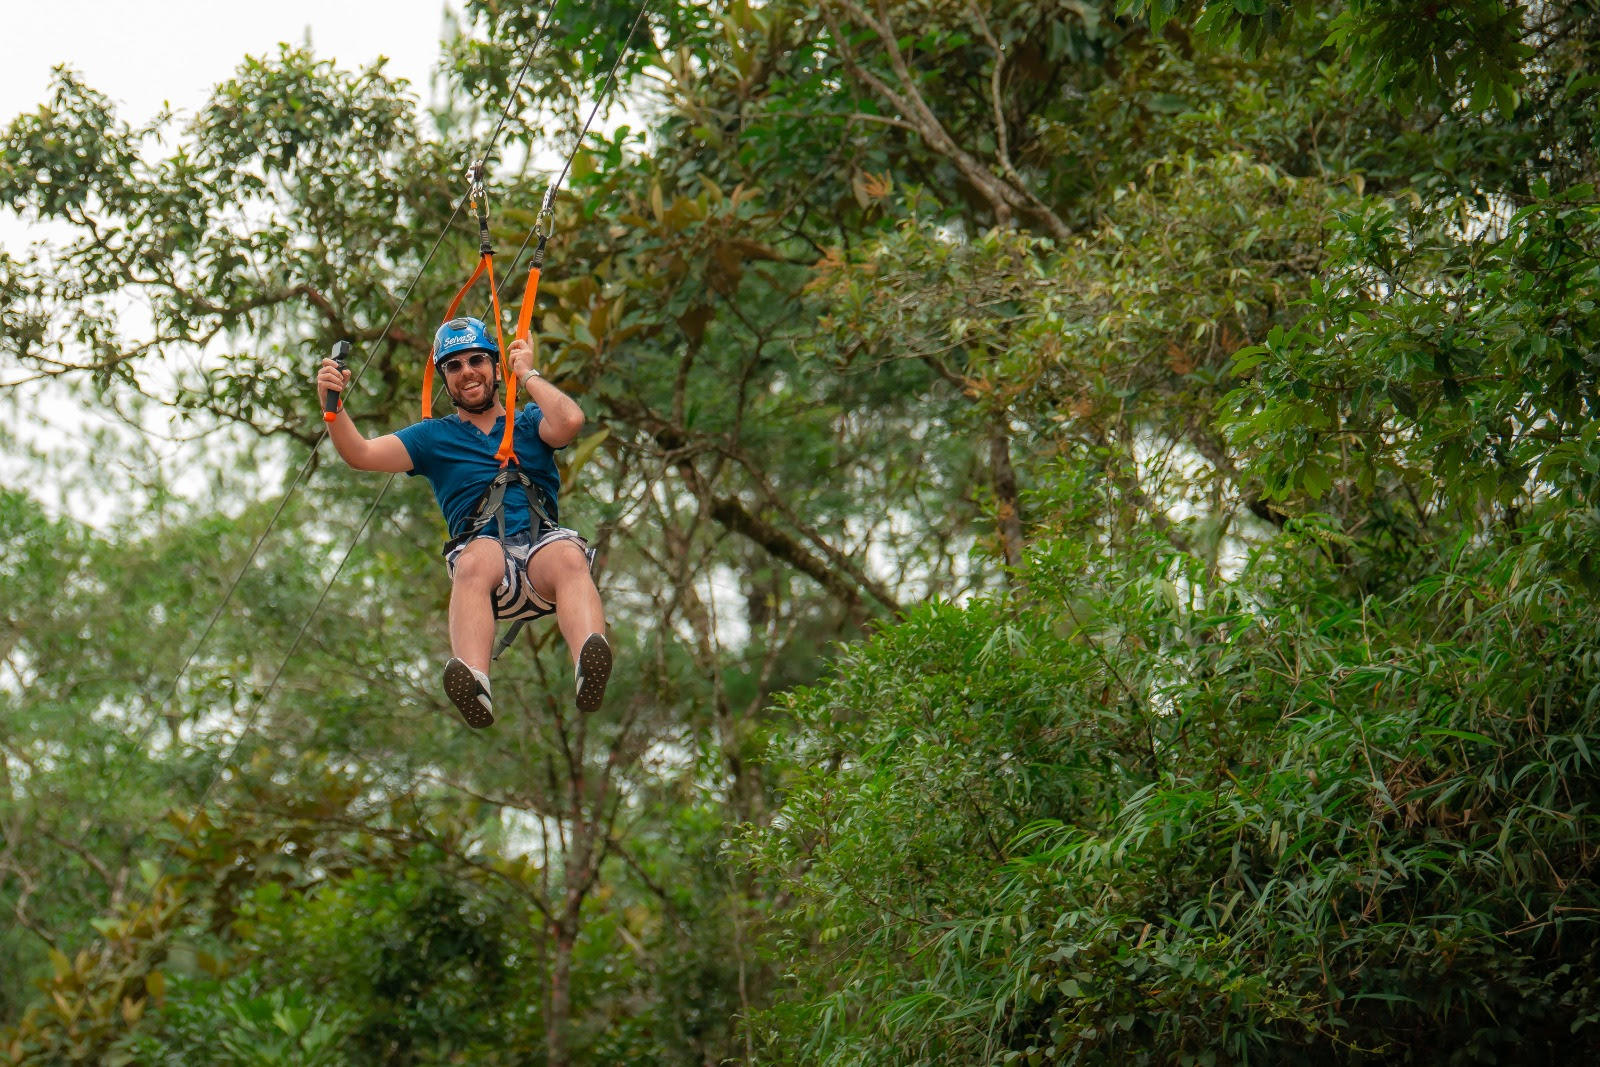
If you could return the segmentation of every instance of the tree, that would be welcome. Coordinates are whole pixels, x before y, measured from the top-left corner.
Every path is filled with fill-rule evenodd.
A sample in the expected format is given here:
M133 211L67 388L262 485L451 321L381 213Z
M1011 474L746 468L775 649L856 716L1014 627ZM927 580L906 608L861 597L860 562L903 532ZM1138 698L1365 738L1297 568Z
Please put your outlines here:
M0 808L10 1058L184 1062L208 1033L228 1055L372 1062L962 1062L1488 1056L1513 1046L1572 1056L1592 1048L1589 452L1593 166L1588 5L1451 4L1405 21L1394 4L763 4L716 2L653 11L626 49L637 7L555 5L551 44L509 96L545 4L469 4L448 55L457 102L423 117L381 69L346 73L297 49L246 62L186 131L129 129L75 76L0 137L0 192L9 208L66 225L70 238L0 260L0 341L14 398L52 382L119 413L136 441L151 413L180 412L206 441L214 491L186 501L132 463L121 522L96 530L51 517L37 494L5 497L8 793ZM385 486L320 464L306 371L336 337L359 341L351 409L371 433L411 420L436 314L477 254L471 223L451 222L461 170L509 103L490 173L507 306L520 297L514 258L544 194L541 125L572 155L534 322L543 368L582 399L595 429L564 461L563 517L594 533L623 667L599 717L569 711L565 654L538 633L495 668L507 719L489 739L458 730L434 689L443 618L434 504L407 479ZM572 141L611 64L645 127Z

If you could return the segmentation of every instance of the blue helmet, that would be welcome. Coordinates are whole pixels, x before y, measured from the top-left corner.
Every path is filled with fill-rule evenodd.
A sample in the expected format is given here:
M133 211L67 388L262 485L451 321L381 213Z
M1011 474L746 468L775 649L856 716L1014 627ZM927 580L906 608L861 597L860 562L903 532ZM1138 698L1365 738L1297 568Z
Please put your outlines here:
M464 352L480 350L499 356L498 345L482 320L469 317L458 317L445 322L436 333L434 344L433 359L436 367L452 356Z

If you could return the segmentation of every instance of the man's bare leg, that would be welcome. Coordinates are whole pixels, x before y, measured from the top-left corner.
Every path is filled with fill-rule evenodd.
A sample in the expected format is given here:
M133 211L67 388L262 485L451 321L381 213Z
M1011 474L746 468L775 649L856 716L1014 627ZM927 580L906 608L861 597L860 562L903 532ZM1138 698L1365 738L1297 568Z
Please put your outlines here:
M558 624L575 662L578 706L582 711L593 711L599 707L611 670L613 656L604 635L603 609L584 552L573 541L557 541L538 551L528 562L528 578L537 594L556 608Z
M492 538L478 538L469 543L457 559L449 607L449 625L452 653L471 667L486 674L489 670L496 625L492 600L493 592L504 579L504 553L499 541Z
M498 540L481 538L470 542L457 558L449 610L449 626L453 656L446 666L443 679L445 692L470 727L485 728L494 722L488 677L495 627L492 592L504 579L504 552Z
M574 541L556 541L537 552L528 562L528 577L540 599L555 605L558 625L575 661L583 644L592 633L604 633L605 625L601 601L590 571L587 558Z

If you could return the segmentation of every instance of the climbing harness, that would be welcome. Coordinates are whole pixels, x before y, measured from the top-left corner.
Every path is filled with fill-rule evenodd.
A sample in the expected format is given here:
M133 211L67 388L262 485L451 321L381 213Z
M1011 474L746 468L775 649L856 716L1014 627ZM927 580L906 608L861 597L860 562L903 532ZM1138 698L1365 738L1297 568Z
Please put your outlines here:
M504 495L509 486L520 484L529 502L535 537L557 527L545 506L546 492L537 485L517 466L505 466L496 476L475 504L466 528L459 534L447 541L443 550L445 555L476 538L494 521L497 525L496 535L501 544L505 543Z
M506 541L504 493L513 485L520 485L529 504L533 541L537 544L546 534L559 529L546 506L548 498L544 490L530 479L514 461L500 470L475 504L466 529L446 542L442 554L447 558L456 550L482 535L492 522L496 527L494 534L503 552L509 557L512 553ZM497 602L496 619L512 623L493 649L492 658L497 659L512 643L524 624L549 613L529 603L519 612L501 616Z
M516 416L516 382L501 327L501 310L494 268L494 251L488 221L488 198L484 183L485 163L481 158L470 165L468 199L477 217L481 254L474 272L456 294L445 313L442 331L454 322L463 300L481 278L488 281L501 378L506 384L504 431L495 455L502 468L480 496L463 531L447 541L442 554L447 555L481 535L492 523L503 552L508 552L505 529L505 493L511 486L520 485L527 500L535 539L556 528L546 492L523 472L514 447ZM551 228L549 223L555 187L553 183L545 197L533 231L538 238L518 315L514 341L527 341ZM543 613L530 609L519 615L508 616L512 625L497 644L492 656L497 659L513 640L524 624ZM430 357L423 373L422 417L431 418L435 359Z

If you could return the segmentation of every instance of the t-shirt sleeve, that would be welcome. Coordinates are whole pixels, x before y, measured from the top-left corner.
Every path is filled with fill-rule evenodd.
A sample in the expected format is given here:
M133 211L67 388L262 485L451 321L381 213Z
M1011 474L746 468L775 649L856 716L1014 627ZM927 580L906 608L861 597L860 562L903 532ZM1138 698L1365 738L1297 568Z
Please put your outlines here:
M550 449L549 445L538 436L538 429L544 418L543 412L536 403L529 402L524 405L519 405L517 414L518 434L531 434L539 446Z
M405 447L413 465L411 469L407 472L408 476L425 476L429 473L434 454L433 444L435 437L434 430L427 419L410 425L396 431L396 435Z

